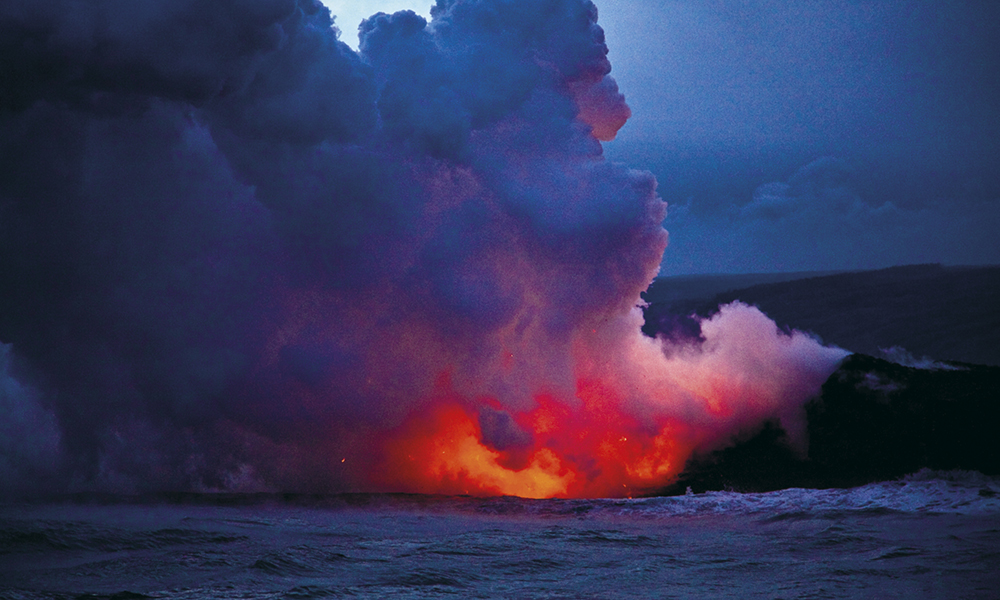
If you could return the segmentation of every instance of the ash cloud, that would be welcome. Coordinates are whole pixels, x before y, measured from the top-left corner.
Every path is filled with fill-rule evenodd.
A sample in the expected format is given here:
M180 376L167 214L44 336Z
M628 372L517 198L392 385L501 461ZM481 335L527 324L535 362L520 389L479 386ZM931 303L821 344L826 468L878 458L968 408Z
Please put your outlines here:
M581 371L606 372L596 354L640 338L634 304L657 270L667 239L653 176L604 160L600 140L611 139L630 113L612 78L595 6L586 0L504 3L482 0L438 0L429 23L411 12L375 15L361 25L360 54L340 42L329 11L313 0L39 3L23 0L0 6L0 331L4 416L1 472L6 489L29 488L35 479L55 490L363 490L379 458L371 442L444 397L479 412L488 445L524 449L530 442L516 415L532 406L539 392L572 401ZM807 370L820 374L832 364L826 354ZM650 391L632 398L649 410Z

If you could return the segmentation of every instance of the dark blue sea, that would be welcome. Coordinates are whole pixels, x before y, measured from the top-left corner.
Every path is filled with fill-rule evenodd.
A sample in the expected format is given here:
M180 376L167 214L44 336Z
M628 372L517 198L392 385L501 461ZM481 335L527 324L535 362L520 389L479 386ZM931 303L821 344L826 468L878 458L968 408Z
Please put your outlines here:
M248 495L84 496L0 505L0 599L275 598L631 598L1000 598L1000 479L964 472L923 472L900 480L844 490L791 489L758 495L724 492L640 499L544 500L396 495Z

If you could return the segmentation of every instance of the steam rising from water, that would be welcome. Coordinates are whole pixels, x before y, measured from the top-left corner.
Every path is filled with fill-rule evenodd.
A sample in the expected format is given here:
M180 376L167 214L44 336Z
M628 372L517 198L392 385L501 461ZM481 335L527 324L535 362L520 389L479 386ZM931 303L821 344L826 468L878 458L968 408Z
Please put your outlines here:
M805 446L800 407L844 355L799 334L783 334L755 309L733 304L702 324L702 339L679 343L642 337L638 295L655 276L667 239L653 176L603 160L600 140L611 140L630 114L610 72L596 9L589 1L438 0L431 24L411 12L373 15L361 27L360 55L338 41L328 10L312 0L226 0L146 3L12 1L0 13L0 341L4 342L0 402L8 411L0 472L8 489L262 489L328 491L362 489L531 495L623 495L662 484L679 471L691 450L716 446L767 419L780 419L801 450Z

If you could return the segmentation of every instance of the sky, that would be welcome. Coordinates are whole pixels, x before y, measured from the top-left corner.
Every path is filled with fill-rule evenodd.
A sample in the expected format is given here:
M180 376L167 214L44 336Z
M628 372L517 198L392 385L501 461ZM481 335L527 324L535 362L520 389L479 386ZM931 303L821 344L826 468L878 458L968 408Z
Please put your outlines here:
M653 172L668 208L669 245L663 260L661 274L865 269L915 263L1000 264L1000 247L993 234L1000 226L1000 56L994 44L1000 37L1000 5L992 1L832 2L788 2L768 0L612 0L597 3L614 76L632 111L631 119L605 148L607 158ZM355 46L354 25L368 13L409 8L429 18L430 3L329 2L345 41Z

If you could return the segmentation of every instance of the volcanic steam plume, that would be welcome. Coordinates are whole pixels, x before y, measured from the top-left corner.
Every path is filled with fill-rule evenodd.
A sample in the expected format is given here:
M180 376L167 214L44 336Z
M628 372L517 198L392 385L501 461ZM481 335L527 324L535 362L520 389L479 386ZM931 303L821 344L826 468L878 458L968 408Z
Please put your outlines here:
M360 26L360 54L339 41L328 10L313 0L7 1L0 5L0 417L0 487L14 492L191 490L400 491L536 496L626 495L664 484L679 472L692 450L713 448L769 420L780 420L797 447L805 449L801 406L845 355L798 333L784 334L758 310L734 303L701 324L700 335L680 341L642 337L639 295L655 275L668 239L653 176L603 159L601 140L611 140L630 114L613 78L595 6L586 0L437 0L430 23L411 12L374 15Z

